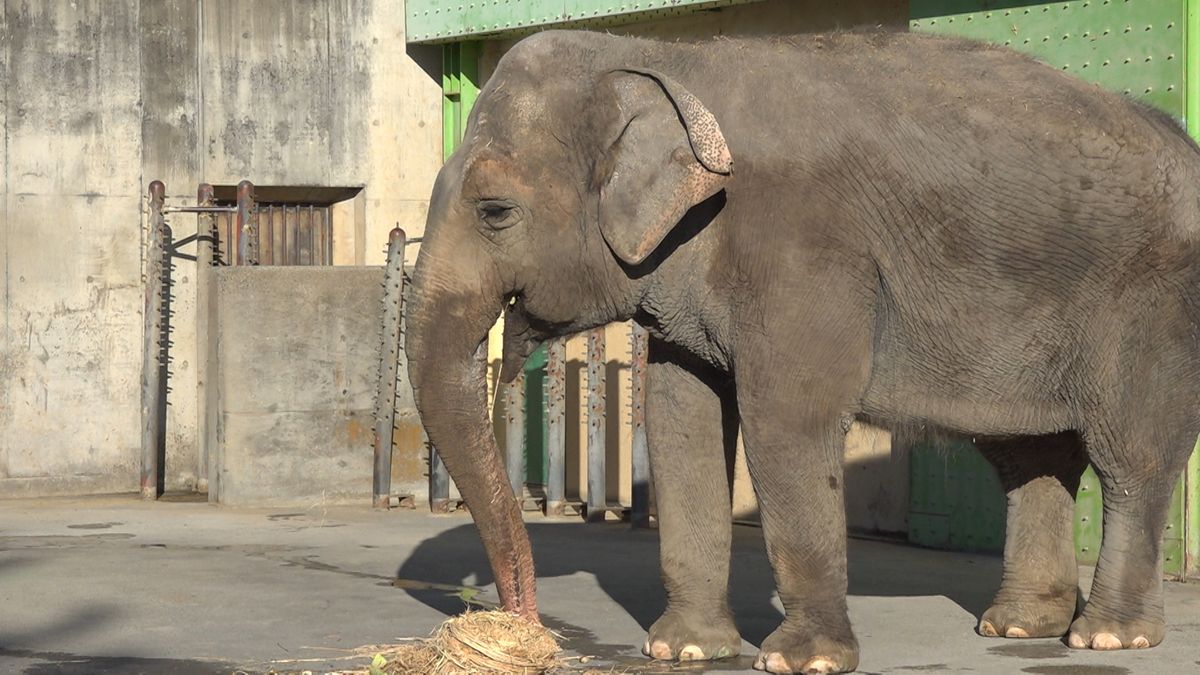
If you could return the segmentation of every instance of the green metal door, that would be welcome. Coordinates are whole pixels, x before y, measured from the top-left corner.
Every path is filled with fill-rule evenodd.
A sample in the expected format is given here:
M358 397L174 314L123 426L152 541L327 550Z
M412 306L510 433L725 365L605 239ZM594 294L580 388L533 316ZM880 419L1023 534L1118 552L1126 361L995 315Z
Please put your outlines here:
M524 366L525 380L525 400L526 404L525 417L526 426L525 445L526 484L545 486L548 478L547 455L548 428L546 410L546 375L547 349L544 344L531 354Z
M1198 86L1200 24L1196 13L1200 0L1073 0L1068 2L1034 3L1017 0L911 0L910 29L985 40L1023 51L1078 77L1150 103L1183 122L1186 117L1194 137L1200 124L1200 92ZM914 447L911 467L910 540L925 545L963 549L1001 551L1004 538L1004 496L993 469L969 443L957 448ZM1200 546L1195 533L1185 538L1185 531L1198 525L1197 469L1200 464L1194 456L1174 495L1164 543L1165 571L1178 575L1190 568L1185 549ZM1078 556L1082 562L1096 562L1102 531L1102 513L1099 483L1091 468L1085 474L1077 497L1075 537Z

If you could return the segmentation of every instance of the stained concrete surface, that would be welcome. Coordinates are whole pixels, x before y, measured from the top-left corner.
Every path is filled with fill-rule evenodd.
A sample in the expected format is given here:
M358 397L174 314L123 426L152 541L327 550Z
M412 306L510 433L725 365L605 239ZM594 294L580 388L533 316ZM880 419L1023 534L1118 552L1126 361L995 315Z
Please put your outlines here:
M324 672L363 664L348 655L357 647L425 634L447 615L463 608L463 587L482 588L477 600L495 601L494 588L473 526L465 515L434 517L411 511L382 512L314 503L301 509L231 509L200 503L144 503L128 497L0 501L0 673L206 673L281 670ZM1000 563L996 557L929 551L886 542L855 540L851 542L851 613L862 647L861 673L941 672L1066 674L1187 673L1200 671L1200 585L1167 583L1168 636L1159 649L1120 653L1079 653L1053 640L1012 641L977 637L972 628L998 582ZM532 515L528 524L536 552L543 619L564 636L570 653L595 656L588 666L615 667L618 672L669 672L666 664L648 668L636 649L664 604L657 571L657 534L616 523L586 526L575 521L553 522ZM755 647L781 617L757 528L736 527L732 600L746 644L740 660L685 672L748 672Z
M146 188L153 179L165 181L169 205L192 204L200 181L228 187L248 178L259 186L362 187L354 210L334 222L339 247L349 242L355 264L382 264L388 231L398 223L414 238L423 231L431 185L442 163L441 47L406 47L404 2L368 0L125 0L0 2L0 497L25 497L137 490L139 473L139 379L141 357ZM197 335L196 271L192 262L177 260L172 290L171 383L165 480L169 489L190 489L204 480L197 451L202 438L197 387L206 384L197 359L207 351ZM196 232L197 218L179 213L169 219L177 242ZM195 244L180 249L194 255Z
M211 459L209 494L222 504L237 506L297 506L321 500L370 505L378 363L383 268L371 266L339 267L220 267L214 273L216 358L210 369L218 385L216 411L220 430L207 454ZM392 488L397 495L424 489L424 449L405 365L402 359L397 390L397 441L393 456Z

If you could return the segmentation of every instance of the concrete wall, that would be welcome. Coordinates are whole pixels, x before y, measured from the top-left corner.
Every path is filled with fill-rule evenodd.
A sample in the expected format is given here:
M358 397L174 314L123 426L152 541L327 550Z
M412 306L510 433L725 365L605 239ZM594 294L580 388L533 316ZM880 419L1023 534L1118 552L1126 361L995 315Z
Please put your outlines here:
M738 35L745 36L816 32L864 26L906 27L908 17L907 0L850 0L833 4L816 0L768 0L680 17L615 27L610 32L670 39L687 39L712 35ZM849 527L858 531L895 533L906 531L909 475L907 455L893 454L888 433L856 424L847 436L845 484ZM609 396L610 428L614 426L611 411L621 411L608 440L609 469L610 495L618 494L615 489L619 478L621 501L628 503L629 450L630 446L627 408L628 362L627 328L613 325L608 332L610 380L615 372L623 378L615 396ZM586 411L568 410L568 429L576 422L584 427L578 434L568 434L568 487L576 486L577 494L586 494ZM735 518L750 520L757 519L757 506L741 450L736 460L733 496ZM517 40L493 40L484 44L480 65L481 77L486 81L502 56ZM582 367L586 339L574 338L568 344L569 372ZM502 420L496 424L502 446L504 437ZM587 387L585 377L578 386ZM581 398L586 403L586 388ZM493 355L498 360L498 346Z
M413 236L422 232L427 198L441 159L439 49L405 47L403 2L372 0L237 0L6 1L0 14L0 270L0 497L135 490L138 482L140 356L145 189L152 179L166 182L170 204L192 201L198 182L231 185L246 178L260 185L363 186L357 262L382 263L387 231L398 222ZM200 478L197 392L206 384L198 375L195 267L181 259L176 265L166 481L168 489L192 489ZM173 216L176 239L195 233L195 217Z
M214 370L218 388L218 430L210 479L210 496L222 504L307 506L350 501L369 505L371 493L374 415L383 275L382 267L306 267L221 268L215 272L217 364ZM409 388L401 387L393 488L398 493L421 488L421 439Z
M138 7L130 4L92 2L30 3L6 2L0 32L5 62L0 80L4 144L1 232L3 329L0 362L0 495L129 490L137 488L142 293L140 279L141 118Z

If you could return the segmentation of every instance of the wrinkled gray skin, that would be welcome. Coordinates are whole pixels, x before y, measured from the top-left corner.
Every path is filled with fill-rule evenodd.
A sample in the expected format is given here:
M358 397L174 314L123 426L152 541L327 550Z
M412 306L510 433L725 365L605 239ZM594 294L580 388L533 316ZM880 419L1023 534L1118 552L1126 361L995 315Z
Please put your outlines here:
M410 306L408 356L420 413L479 526L505 608L536 619L533 556L487 420L482 347L487 330L506 306L505 373L511 375L541 340L632 318L651 330L647 426L661 526L661 563L670 605L650 630L645 651L656 658L719 658L737 653L740 642L729 612L730 510L724 454L739 422L786 619L763 643L756 666L775 673L854 670L859 650L846 613L846 551L841 455L849 420L973 436L996 465L1010 497L1003 586L979 623L980 634L1012 637L1065 636L1073 648L1114 649L1154 646L1164 637L1160 544L1171 488L1200 429L1200 349L1197 344L1200 153L1167 118L1003 49L900 33L678 44L583 33L551 32L528 38L506 55L478 99L464 141L437 178ZM1071 520L1074 491L1088 460L1098 469L1104 498L1104 539L1090 600L1077 615Z

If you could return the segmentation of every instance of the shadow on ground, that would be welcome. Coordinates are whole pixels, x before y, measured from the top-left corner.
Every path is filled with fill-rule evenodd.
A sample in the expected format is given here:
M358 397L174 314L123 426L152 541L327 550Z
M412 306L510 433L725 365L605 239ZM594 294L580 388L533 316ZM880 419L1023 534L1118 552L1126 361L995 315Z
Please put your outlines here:
M589 526L582 537L580 528L553 524L528 523L527 527L532 545L539 580L581 573L593 575L601 589L646 630L665 608L665 596L659 574L657 533L652 530L635 530L616 524ZM955 556L914 548L897 555L893 544L851 539L849 550L849 593L853 596L946 596L976 618L986 609L1000 581L1001 559L990 556ZM448 616L462 611L463 598L436 588L421 588L419 584L403 586L403 579L448 586L485 586L494 582L481 542L473 525L463 524L422 542L397 570L398 582L416 599ZM757 646L784 618L772 600L776 587L758 528L736 526L730 580L731 604L742 636ZM889 556L873 555L882 546L894 551ZM554 626L554 616L545 616L548 625ZM964 624L963 631L973 631L973 625Z
M202 675L217 675L231 672L230 664L192 660L156 658L83 656L58 652L40 652L24 650L11 650L0 648L0 657L12 657L37 661L24 667L22 675L102 675L108 673L127 675L141 674Z

